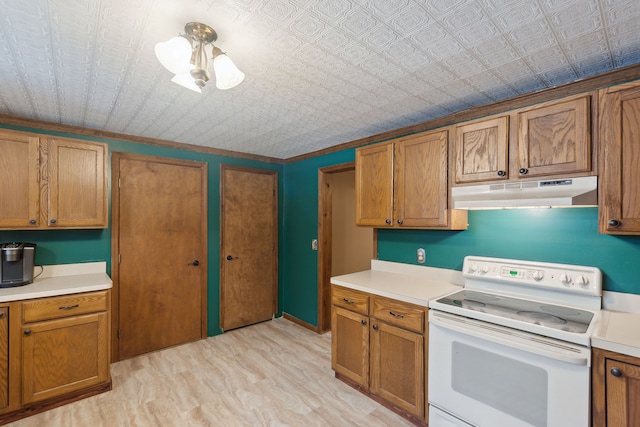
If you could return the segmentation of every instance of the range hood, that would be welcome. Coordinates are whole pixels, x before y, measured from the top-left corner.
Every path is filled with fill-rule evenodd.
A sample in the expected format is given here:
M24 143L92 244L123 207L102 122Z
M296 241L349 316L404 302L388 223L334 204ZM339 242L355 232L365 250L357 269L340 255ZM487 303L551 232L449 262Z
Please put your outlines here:
M452 187L453 209L496 209L530 207L544 207L597 206L597 176L592 176L574 178L537 181L511 182L507 183Z

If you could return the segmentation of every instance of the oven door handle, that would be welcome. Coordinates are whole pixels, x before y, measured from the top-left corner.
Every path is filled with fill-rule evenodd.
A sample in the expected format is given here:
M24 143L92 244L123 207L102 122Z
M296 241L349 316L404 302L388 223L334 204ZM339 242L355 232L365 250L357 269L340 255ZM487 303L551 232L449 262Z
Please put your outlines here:
M429 321L431 325L440 327L509 347L571 364L590 366L590 352L588 348L533 334L463 317L430 310L429 315Z

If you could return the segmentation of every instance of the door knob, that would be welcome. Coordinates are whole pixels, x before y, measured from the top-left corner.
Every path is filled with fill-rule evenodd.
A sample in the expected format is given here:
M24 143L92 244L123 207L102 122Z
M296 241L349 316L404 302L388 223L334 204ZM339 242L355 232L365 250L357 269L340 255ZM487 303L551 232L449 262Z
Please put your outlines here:
M200 264L199 261L200 260L194 260L192 263L193 266L198 266Z

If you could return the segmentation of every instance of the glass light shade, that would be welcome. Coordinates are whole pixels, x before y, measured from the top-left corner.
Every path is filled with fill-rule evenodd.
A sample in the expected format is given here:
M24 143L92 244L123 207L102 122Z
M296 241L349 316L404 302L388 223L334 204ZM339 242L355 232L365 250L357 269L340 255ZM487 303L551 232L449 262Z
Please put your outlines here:
M170 80L173 82L199 93L202 93L201 88L197 86L194 80L189 71L181 74L177 74Z
M178 75L189 71L191 66L190 61L192 53L192 47L190 42L185 38L181 36L176 36L165 42L160 42L156 44L155 49L156 56L161 64L172 73Z
M216 87L223 90L233 88L242 82L246 75L238 69L229 57L222 53L215 55L214 52L213 65L216 78Z

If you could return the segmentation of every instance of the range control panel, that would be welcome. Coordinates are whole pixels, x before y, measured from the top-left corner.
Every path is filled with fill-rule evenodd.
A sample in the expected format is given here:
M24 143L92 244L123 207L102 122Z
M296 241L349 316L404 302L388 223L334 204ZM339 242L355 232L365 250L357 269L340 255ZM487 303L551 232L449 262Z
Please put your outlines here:
M467 256L464 261L463 272L465 279L506 284L510 283L535 288L546 288L591 295L601 295L602 289L602 278L600 269L593 267L507 259Z

